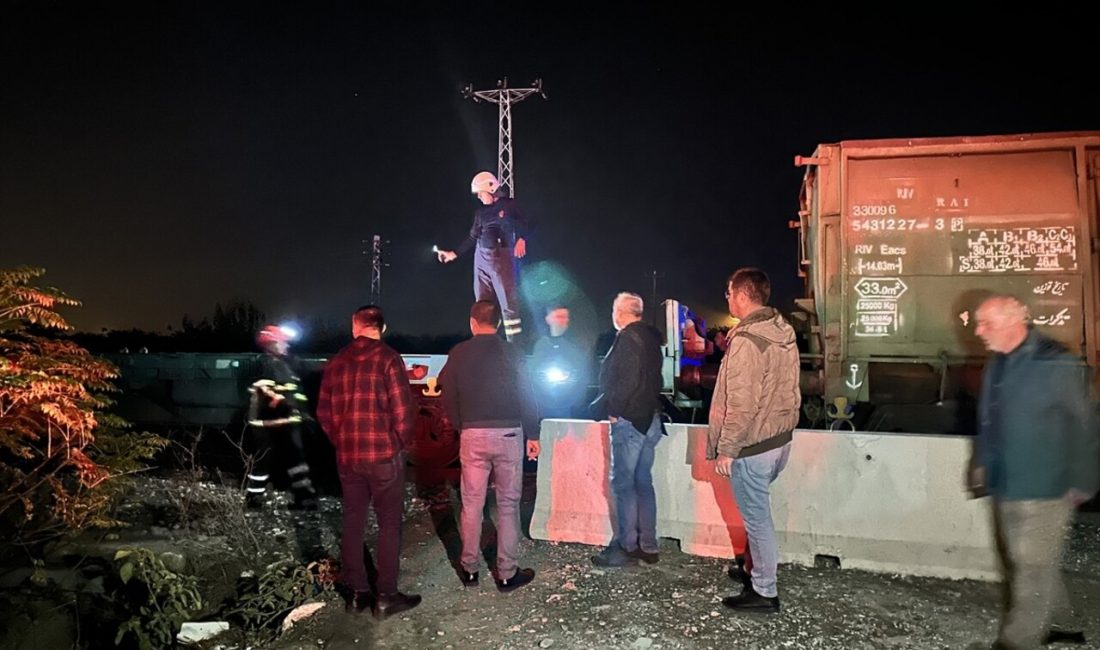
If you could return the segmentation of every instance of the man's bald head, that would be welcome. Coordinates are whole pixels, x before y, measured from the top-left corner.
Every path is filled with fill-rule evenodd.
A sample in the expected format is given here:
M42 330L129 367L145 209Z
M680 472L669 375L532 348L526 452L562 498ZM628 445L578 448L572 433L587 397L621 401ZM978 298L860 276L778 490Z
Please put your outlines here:
M1028 308L1015 297L1006 295L994 295L982 302L976 313L976 333L990 351L1002 353L1008 353L1016 349L1027 337L1029 317Z

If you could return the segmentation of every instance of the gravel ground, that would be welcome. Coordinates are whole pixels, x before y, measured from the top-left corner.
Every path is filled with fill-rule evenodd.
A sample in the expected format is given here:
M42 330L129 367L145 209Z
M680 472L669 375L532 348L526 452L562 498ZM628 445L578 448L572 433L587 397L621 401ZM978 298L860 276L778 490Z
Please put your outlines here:
M632 650L698 648L965 648L973 643L993 640L998 613L999 585L990 583L909 577L859 571L781 565L780 576L781 615L745 615L724 610L720 600L737 589L725 574L728 561L681 554L675 540L663 540L659 564L626 569L597 569L588 560L597 547L522 539L522 565L536 569L535 582L511 594L499 594L484 573L480 589L463 590L449 557L457 557L458 537L453 526L457 496L448 504L413 498L406 517L401 590L422 595L425 601L419 608L382 622L343 612L342 603L334 594L317 614L288 632L274 648L554 648L565 649L620 648ZM1086 621L1087 647L1100 647L1100 515L1085 512L1076 523L1066 560L1067 582ZM493 529L487 524L484 543L491 558ZM533 498L530 484L524 498L529 511Z
M464 590L455 571L460 544L456 526L458 491L428 493L409 483L403 543L401 589L424 597L422 606L382 622L345 612L340 596L327 591L317 599L325 605L267 646L276 650L388 648L399 649L627 649L632 650L734 648L930 648L957 649L992 640L999 611L999 585L992 583L909 577L843 569L780 565L780 615L734 613L721 606L721 599L740 590L726 575L728 561L682 554L675 540L662 540L660 563L625 569L597 569L588 560L598 547L521 539L521 564L536 569L535 582L510 594L500 594L483 568L481 588ZM96 556L107 566L119 546L141 546L159 553L170 551L186 558L187 571L198 575L206 601L214 605L230 595L244 559L290 557L303 561L339 556L340 500L324 496L319 513L288 512L285 494L276 494L264 511L244 513L237 490L214 484L143 477L123 514L135 525L110 534L89 535L58 546L47 560L48 589L29 588L29 567L0 573L0 648L69 648L99 637L107 648L115 630L106 619L75 625L66 612L86 594L103 593L103 578L67 567L65 558L80 557L86 570ZM1100 647L1100 512L1079 515L1064 562L1068 584L1084 621L1090 648ZM528 476L522 510L526 524L534 504L534 479ZM482 540L487 562L494 558L495 529L487 523ZM204 525L180 526L180 503L191 504L192 520ZM203 648L235 648L217 638ZM374 521L367 530L373 547Z

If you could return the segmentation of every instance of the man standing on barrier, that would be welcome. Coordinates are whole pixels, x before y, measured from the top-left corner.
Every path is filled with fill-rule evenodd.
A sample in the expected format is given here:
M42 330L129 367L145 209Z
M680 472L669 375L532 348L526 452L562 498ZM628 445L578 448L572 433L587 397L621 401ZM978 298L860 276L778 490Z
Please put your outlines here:
M289 466L286 470L294 500L291 507L312 510L317 508L316 493L311 481L310 468L306 460L301 429L307 400L289 353L289 344L292 332L275 325L268 325L257 334L257 342L263 352L260 362L260 377L250 385L249 421L253 462L248 474L246 503L249 508L262 507L272 464L272 456L276 448L282 452Z
M476 246L474 264L474 293L476 301L493 300L498 302L502 311L505 334L509 341L515 341L523 332L517 288L519 271L517 260L526 256L526 237L527 223L514 200L498 193L501 187L496 177L488 171L481 171L471 181L471 191L483 204L475 212L474 221L468 236L455 250L436 250L440 262L449 263Z
M325 366L318 405L318 418L334 446L343 494L343 527L341 543L342 581L353 592L347 607L358 613L370 606L376 618L382 619L418 606L421 596L404 594L398 591L399 559L405 489L406 458L415 426L417 407L401 355L380 340L385 327L383 313L379 307L371 305L357 309L352 318L353 342L345 347ZM367 510L372 505L378 522L376 585L369 583L363 547Z
M605 414L610 423L611 453L611 486L615 501L616 533L607 548L590 559L596 566L619 567L636 564L639 559L651 565L659 560L656 530L656 499L652 473L656 446L665 432L660 415L662 379L661 333L654 327L642 321L644 302L638 294L622 292L613 301L612 322L618 334L602 364L599 380L601 393L592 406L597 416Z
M737 271L728 279L725 293L730 315L740 320L728 340L728 349L721 362L709 414L707 458L717 460L715 468L719 475L730 478L734 495L748 538L744 567L730 569L730 577L740 581L744 588L739 595L725 598L722 603L730 609L778 613L780 606L777 590L778 549L770 507L770 486L788 462L794 429L798 422L801 397L799 386L800 365L794 330L778 311L766 305L771 291L769 277L760 269L744 268Z
M474 337L453 347L438 379L448 415L454 427L460 431L461 495L461 582L467 588L478 587L483 513L491 476L495 491L498 513L497 574L495 580L499 592L510 592L530 582L536 573L531 568L519 568L518 557L523 458L536 459L540 451L538 411L522 351L512 344L499 338L500 313L495 303L483 299L471 307L469 326Z
M1075 617L1061 573L1062 553L1075 508L1097 493L1100 453L1094 406L1089 396L1089 368L1061 345L1030 327L1027 308L1013 296L993 296L984 301L976 313L976 332L992 355L985 368L978 408L979 422L968 486L975 495L992 495L996 545L1004 571L1005 606L995 648L1037 648L1042 643L1061 641L1085 642L1082 621Z

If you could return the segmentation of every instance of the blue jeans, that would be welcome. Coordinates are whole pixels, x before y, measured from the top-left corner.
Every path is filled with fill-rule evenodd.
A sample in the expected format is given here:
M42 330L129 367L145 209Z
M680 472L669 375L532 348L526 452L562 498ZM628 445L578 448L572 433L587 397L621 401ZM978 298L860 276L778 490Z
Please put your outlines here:
M777 597L777 579L778 549L770 507L770 485L785 467L789 458L791 442L780 447L751 457L734 459L731 475L732 488L744 525L748 540L746 565L751 565L750 573L754 590L763 597Z
M654 553L658 551L656 531L656 501L652 473L655 455L655 448L664 433L658 416L654 415L645 432L640 431L628 420L621 418L610 425L611 451L611 486L615 501L617 527L611 546L617 545L629 553L638 549L648 553Z
M491 475L495 489L498 514L497 531L497 572L500 579L510 579L518 569L518 550L520 530L519 502L522 490L522 461L524 456L525 442L522 430L518 428L464 428L460 435L460 454L461 470L460 489L462 500L460 523L462 542L461 563L465 571L473 573L479 570L484 506Z

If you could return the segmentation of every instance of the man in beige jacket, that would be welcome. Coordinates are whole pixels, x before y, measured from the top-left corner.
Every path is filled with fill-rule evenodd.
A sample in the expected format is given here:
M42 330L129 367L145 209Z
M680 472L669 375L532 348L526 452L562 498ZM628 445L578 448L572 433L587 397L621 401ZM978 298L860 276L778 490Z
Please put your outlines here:
M766 306L771 290L769 277L760 269L742 268L728 279L726 295L730 314L740 322L729 338L728 349L722 360L709 413L708 459L716 459L715 469L720 476L729 477L748 538L743 573L731 569L731 577L742 580L744 588L741 594L725 598L722 603L731 609L778 613L777 574L778 550L770 508L770 485L784 468L789 457L793 431L798 421L801 396L799 390L799 359L794 330L775 309Z

